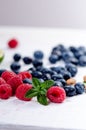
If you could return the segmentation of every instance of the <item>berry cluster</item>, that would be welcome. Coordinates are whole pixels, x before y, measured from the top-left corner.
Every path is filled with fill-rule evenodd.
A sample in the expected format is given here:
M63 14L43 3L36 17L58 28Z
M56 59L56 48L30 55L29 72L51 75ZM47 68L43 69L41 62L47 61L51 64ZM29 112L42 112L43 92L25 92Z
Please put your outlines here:
M78 66L86 66L86 48L83 46L76 47L72 46L71 46L67 48L63 45L61 44L59 45L58 45L52 49L51 54L49 58L50 63L54 64L55 63L62 60L63 61L67 64L67 63L71 63Z
M23 80L26 78L27 78L31 79L32 77L30 73L26 71L19 73L18 75L13 72L5 70L1 71L0 72L1 72L0 75L1 73L0 82L0 98L2 99L6 99L10 97L11 96L15 95L16 93L17 88L21 85L23 84ZM28 91L30 87L31 89L31 85L29 84L24 86L28 86ZM21 93L22 92L19 92L19 96Z
M86 49L83 47L77 47L77 48L72 46L68 48L67 48L62 45L59 45L55 47L52 50L48 60L51 64L55 64L59 62L57 61L64 61L64 66L59 66L45 67L43 63L44 54L43 52L39 50L34 52L33 57L33 58L26 56L22 58L21 54L16 53L13 57L13 62L10 66L10 67L12 71L13 72L5 70L0 70L0 76L1 74L0 81L0 98L2 99L6 99L10 97L11 96L15 95L18 99L26 101L30 101L33 97L37 97L37 101L42 104L45 105L46 105L50 102L49 101L56 103L60 103L64 101L67 95L69 97L84 93L85 89L85 85L82 83L76 83L76 81L73 77L77 74L77 66L86 66ZM18 44L18 41L14 39L13 39L8 42L8 46L11 48L15 48ZM21 66L20 61L21 60L22 60L24 64L28 65L28 67L27 71L21 72L20 71ZM86 77L84 77L84 82L86 82ZM29 65L31 66L32 64L32 67L29 67Z

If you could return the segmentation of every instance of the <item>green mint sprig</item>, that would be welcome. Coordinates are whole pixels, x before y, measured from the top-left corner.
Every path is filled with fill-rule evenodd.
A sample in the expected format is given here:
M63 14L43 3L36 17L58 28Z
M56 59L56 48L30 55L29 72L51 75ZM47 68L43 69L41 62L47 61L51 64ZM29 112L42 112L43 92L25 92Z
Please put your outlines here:
M47 90L48 89L54 84L54 81L52 80L47 80L43 82L43 83L38 80L40 79L34 78L33 77L32 82L33 88L28 91L25 95L26 99L27 98L37 97L37 101L41 104L44 105L48 105L48 101L46 96Z

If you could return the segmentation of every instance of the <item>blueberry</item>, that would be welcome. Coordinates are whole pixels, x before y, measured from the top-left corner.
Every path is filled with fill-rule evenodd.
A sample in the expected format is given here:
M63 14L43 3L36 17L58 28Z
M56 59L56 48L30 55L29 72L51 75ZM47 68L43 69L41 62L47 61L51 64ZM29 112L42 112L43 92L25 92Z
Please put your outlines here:
M78 59L77 59L74 57L70 58L69 57L68 62L73 64L75 65L78 65Z
M0 69L0 75L1 77L2 73L6 71L5 69Z
M77 74L77 70L78 71L76 66L70 63L68 64L65 65L65 66L68 72L70 72L72 77L73 77Z
M64 88L66 84L66 81L63 79L59 79L59 82L61 82L63 86Z
M64 45L60 44L57 46L57 49L61 51L61 52L66 51L66 47L65 49Z
M52 52L54 52L55 50L55 52L59 50L57 49L59 48L55 47L53 49L52 47Z
M73 46L71 46L70 45L69 50L74 53L77 52L77 48Z
M65 73L64 71L63 77L66 81L67 80L71 78L71 73L66 71Z
M52 79L51 78L49 74L43 74L41 78L45 81L48 80Z
M78 49L84 52L86 52L86 48L83 46L79 46Z
M65 86L64 89L66 93L66 96L71 97L71 96L75 96L76 94L76 90L74 86Z
M74 55L77 59L81 58L79 57L85 54L84 53L82 50L78 49L74 54Z
M58 61L59 57L58 56L53 54L53 56L52 54L49 58L49 62L52 64L54 64Z
M57 80L62 79L64 77L60 74L56 74L58 75L53 75L51 76L52 80L56 81Z
M28 57L24 57L23 60L24 63L27 64L31 64L32 62L32 58Z
M74 56L72 52L71 51L67 51L62 53L62 58L65 62Z
M36 68L43 65L43 62L38 60L33 60L33 62L32 63L35 68Z
M43 68L43 67L40 69L38 70L44 74L48 74L52 75L56 73L51 70L47 68Z
M23 84L24 83L32 84L32 81L30 79L26 78L23 80Z
M42 73L38 71L34 71L31 73L33 77L40 78L42 77Z
M77 83L73 86L75 86L76 92L78 94L82 94L84 91L84 84L80 83Z
M63 84L59 81L55 81L53 86L56 86L63 87Z
M34 58L39 59L39 60L43 59L44 54L43 53L42 51L35 51L34 54Z
M37 68L36 66L36 71L38 71L42 72L43 68L44 70L43 66L38 66Z
M85 65L86 67L86 55L82 55L81 57L80 55L79 61L79 65L84 67Z
M60 66L56 67L51 67L50 69L58 73L58 74L62 74L67 70L63 67L58 67Z
M19 70L11 70L15 73L18 74L19 72Z
M60 50L52 50L51 55L57 55L58 56L58 60L60 60L62 58L62 54Z
M36 70L35 69L35 68L32 67L27 70L31 73Z
M19 60L20 62L21 56L21 55L16 53L13 57L14 61L18 62Z
M10 67L13 71L18 71L21 67L21 65L19 63L15 62L11 64Z

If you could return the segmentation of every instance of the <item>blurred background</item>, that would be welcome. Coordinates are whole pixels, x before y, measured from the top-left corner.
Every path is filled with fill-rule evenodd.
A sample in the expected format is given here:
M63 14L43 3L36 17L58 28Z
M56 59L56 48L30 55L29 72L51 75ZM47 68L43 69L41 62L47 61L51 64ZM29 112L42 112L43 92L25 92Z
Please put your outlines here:
M86 0L0 0L0 26L4 25L15 26L22 26L39 27L44 27L67 28L82 28L82 29L86 28Z

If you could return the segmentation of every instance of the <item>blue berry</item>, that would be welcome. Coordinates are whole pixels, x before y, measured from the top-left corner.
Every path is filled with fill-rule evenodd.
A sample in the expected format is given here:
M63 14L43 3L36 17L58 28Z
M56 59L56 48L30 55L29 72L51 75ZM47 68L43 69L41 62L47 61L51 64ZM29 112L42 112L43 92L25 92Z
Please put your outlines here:
M41 78L45 81L48 80L52 79L51 78L49 74L43 74Z
M21 67L21 65L19 63L15 62L10 65L11 70L16 71L18 71Z
M59 79L59 82L61 82L63 86L64 88L66 84L66 81L63 79Z
M31 73L33 77L40 78L42 77L42 73L38 71L34 71Z
M60 66L56 67L51 67L51 71L52 70L59 74L62 74L67 70L63 67L58 67Z
M31 73L36 70L35 69L35 68L32 67L27 70Z
M55 64L59 59L59 57L58 56L53 54L53 56L52 54L49 58L49 60L51 64Z
M66 51L66 47L65 49L64 45L60 44L57 46L57 49L61 51L61 52Z
M86 67L86 55L82 55L81 57L80 55L79 61L79 65L84 67L85 65Z
M11 70L15 73L18 74L19 72L19 70Z
M52 80L56 81L57 80L62 79L64 77L60 74L55 74L57 75L53 75L51 76Z
M35 51L34 54L34 58L39 59L39 60L43 59L44 55L42 51Z
M52 50L51 55L57 55L58 56L58 60L60 60L62 58L62 54L60 50Z
M51 70L50 69L41 67L39 71L43 73L44 74L48 74L52 75L56 73Z
M78 94L82 94L84 91L84 84L80 83L76 83L74 86L76 90L77 95Z
M36 68L43 65L43 62L38 60L33 60L33 62L32 63L35 68Z
M56 86L63 87L63 84L59 81L55 81L53 86Z
M70 58L69 57L68 62L73 64L75 65L78 65L78 59L77 59L74 57Z
M68 72L70 72L72 77L74 77L76 75L77 71L78 71L76 66L70 63L69 64L65 64L67 65L65 66Z
M30 79L26 78L23 80L23 84L24 83L32 84L32 81Z
M75 87L71 85L72 86L65 86L64 89L66 93L66 96L71 97L71 96L75 96L76 95L76 91Z
M70 51L66 51L62 53L62 58L66 63L67 61L68 60L73 57L74 57L73 53Z
M77 48L73 46L71 46L70 45L69 50L74 53L77 52Z
M19 60L20 62L21 56L21 55L16 53L13 57L14 61L18 62Z
M84 51L79 49L74 53L74 55L78 60L80 57L80 56L84 55Z
M66 71L65 73L64 71L63 77L66 81L67 80L71 78L71 73Z
M23 60L24 63L27 64L31 64L32 62L32 58L28 57L24 57Z

